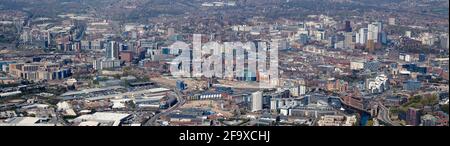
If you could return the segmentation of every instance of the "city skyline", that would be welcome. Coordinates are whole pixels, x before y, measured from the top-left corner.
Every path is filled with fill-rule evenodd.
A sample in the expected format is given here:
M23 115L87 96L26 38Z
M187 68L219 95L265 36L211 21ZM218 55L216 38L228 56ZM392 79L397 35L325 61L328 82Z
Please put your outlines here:
M378 0L138 0L1 0L0 10L0 126L448 126L449 68L448 0Z

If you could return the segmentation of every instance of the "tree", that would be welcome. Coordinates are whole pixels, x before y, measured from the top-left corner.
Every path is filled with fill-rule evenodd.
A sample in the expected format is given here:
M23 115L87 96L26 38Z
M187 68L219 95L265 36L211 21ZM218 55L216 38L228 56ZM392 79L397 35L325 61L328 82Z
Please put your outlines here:
M444 104L446 105L442 105L441 108L444 112L448 114L449 112L449 104Z
M99 81L98 80L94 80L91 82L95 85L98 85L99 83Z
M116 79L120 79L121 75L117 74L116 74L112 76Z
M137 81L146 82L150 81L150 78L147 76L143 76L137 79L139 80Z
M233 111L233 115L237 116L235 117L240 117L241 115L240 109L236 109Z
M131 67L127 66L122 69L122 70L124 74L124 76L127 76L131 74Z
M366 126L374 126L374 121L372 120L368 120L366 124Z
M439 101L438 96L437 94L433 94L433 95L425 97L426 98L422 98L421 103L423 105L431 105L429 106L437 104Z

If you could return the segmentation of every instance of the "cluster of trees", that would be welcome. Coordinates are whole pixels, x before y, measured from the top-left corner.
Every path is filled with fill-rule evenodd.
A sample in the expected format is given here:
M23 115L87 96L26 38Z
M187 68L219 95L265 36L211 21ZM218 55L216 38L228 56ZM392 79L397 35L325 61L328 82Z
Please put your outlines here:
M424 96L418 95L411 97L408 101L408 102L397 108L391 108L390 112L393 114L396 114L403 113L407 112L408 108L412 107L415 108L422 108L425 106L433 106L439 103L439 99L437 95L435 94L434 94L430 96ZM448 111L448 106L447 109Z

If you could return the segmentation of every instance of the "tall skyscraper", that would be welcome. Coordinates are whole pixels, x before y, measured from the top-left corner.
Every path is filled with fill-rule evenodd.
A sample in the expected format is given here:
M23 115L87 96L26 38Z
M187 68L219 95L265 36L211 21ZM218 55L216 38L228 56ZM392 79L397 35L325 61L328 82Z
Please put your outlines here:
M354 49L353 37L353 33L351 32L346 32L344 35L344 48L349 49Z
M447 34L444 34L439 37L440 43L441 48L448 49L449 47L449 38Z
M381 32L380 35L381 36L380 39L381 44L386 44L387 42L387 34L385 32Z
M257 91L257 92L252 93L252 107L251 111L254 112L262 110L262 99L263 101L262 93L261 91Z
M359 39L357 40L360 40L356 43L362 44L366 44L367 42L368 33L368 29L366 28L361 28L359 31L358 36L359 34Z
M119 43L115 41L110 41L108 44L107 48L106 49L106 58L109 59L114 60L119 59Z
M449 36L445 37L447 38L445 45L445 48L448 49L449 49L449 44L450 44L449 40ZM444 39L444 41L445 41L445 40Z
M421 116L420 114L420 110L418 109L413 108L409 108L407 112L406 119L406 124L409 125L418 126L420 123L420 119L421 121L420 117Z
M355 34L355 44L360 44L360 34L361 33L357 32Z
M386 35L383 35L382 30L383 25L382 24L381 22L374 22L370 24L369 23L367 30L368 28L367 42L366 46L370 53L371 52L375 50L375 49L380 47L382 45L380 44L386 43L386 39L382 37L386 37Z
M379 30L377 25L376 25L372 23L373 24L369 24L368 27L368 34L367 38L368 40L372 40L375 43L379 42L378 41L378 34L379 36L378 30Z
M352 29L350 21L346 20L348 21L345 21L345 25L344 30L346 32L352 32Z
M379 43L383 43L383 40L385 40L384 36L385 37L387 36L383 35L383 23L378 21L379 22L374 22L375 26L376 24L377 32L376 30L377 34L377 42L375 43L381 44Z
M193 37L193 43L192 66L192 76L195 77L201 77L202 73L202 57L201 59L202 53L202 34L194 34Z
M47 31L47 46L45 47L50 47L51 45L52 38L51 33L50 31Z
M373 24L377 26L377 31L378 33L382 32L383 28L383 26L382 22L378 21L377 22L373 22Z

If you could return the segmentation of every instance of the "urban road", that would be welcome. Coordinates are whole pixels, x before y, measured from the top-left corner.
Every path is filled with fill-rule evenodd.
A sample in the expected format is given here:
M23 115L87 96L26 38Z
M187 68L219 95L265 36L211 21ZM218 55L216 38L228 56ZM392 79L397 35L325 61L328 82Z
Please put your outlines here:
M389 108L388 108L379 100L377 100L376 103L378 106L379 111L377 117L377 119L386 124L390 126L399 126L401 125L391 120L390 117ZM380 97L384 98L383 99L387 98L388 95L392 95L394 93L391 91L387 91L389 92L384 92ZM399 94L398 92L397 94Z
M380 110L377 117L378 119L386 123L391 126L401 126L397 123L392 121L389 116L389 109L386 107L380 102L378 102L378 104L380 108L379 108Z
M158 126L156 121L162 116L166 116L167 115L173 111L177 109L187 101L183 98L183 94L177 90L173 91L175 92L170 92L170 94L174 94L174 97L175 95L177 99L177 103L168 109L156 114L147 121L144 125L145 126Z
M390 109L385 106L379 101L377 103L380 108L379 108L380 110L378 114L377 119L378 119L387 124L391 126L400 126L400 124L391 120L389 114L390 116L389 110ZM424 92L417 95L423 95L421 96L428 94L435 94L438 92L432 91L428 92ZM410 95L406 94L398 93L396 94L408 96L409 99L410 97ZM385 97L386 97L386 94L382 95Z

